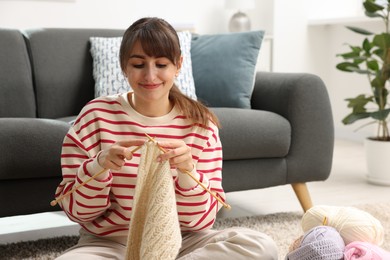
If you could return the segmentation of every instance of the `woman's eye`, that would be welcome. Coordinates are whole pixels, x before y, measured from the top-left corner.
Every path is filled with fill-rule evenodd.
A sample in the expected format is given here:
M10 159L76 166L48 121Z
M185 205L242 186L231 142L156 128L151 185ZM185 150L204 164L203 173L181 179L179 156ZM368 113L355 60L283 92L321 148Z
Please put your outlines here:
M133 64L134 69L135 68L139 68L137 69L142 68L144 67L144 64Z
M164 64L156 64L156 67L160 68L164 68L168 65Z

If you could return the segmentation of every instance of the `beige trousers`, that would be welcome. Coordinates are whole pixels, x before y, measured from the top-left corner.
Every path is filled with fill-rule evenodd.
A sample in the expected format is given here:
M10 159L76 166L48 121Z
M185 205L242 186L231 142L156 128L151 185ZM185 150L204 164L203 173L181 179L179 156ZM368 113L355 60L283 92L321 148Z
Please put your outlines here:
M246 228L231 228L223 230L207 230L205 231L182 233L183 242L177 259L180 260L227 260L231 259L236 260L249 260L253 259L260 260L278 260L278 251L275 242L268 236L262 233ZM61 260L84 260L113 259L124 260L126 253L126 238L116 239L111 239L89 235L84 232L80 232L80 239L78 244L68 250L56 259Z

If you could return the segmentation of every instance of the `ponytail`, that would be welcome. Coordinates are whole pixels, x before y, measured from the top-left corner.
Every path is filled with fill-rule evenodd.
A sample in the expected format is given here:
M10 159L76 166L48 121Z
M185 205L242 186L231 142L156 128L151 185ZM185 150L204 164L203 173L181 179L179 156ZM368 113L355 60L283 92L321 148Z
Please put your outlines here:
M188 97L181 92L175 84L174 84L170 91L169 98L182 112L185 116L195 124L200 124L204 126L208 126L210 120L219 128L221 127L218 119L216 115L209 109L199 101L194 100Z

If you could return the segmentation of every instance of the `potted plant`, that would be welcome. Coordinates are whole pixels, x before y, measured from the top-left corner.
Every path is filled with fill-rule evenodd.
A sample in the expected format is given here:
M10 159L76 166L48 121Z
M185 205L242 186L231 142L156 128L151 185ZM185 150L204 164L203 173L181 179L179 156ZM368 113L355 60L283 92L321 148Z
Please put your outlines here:
M383 31L379 33L374 33L361 28L351 26L347 26L348 29L365 36L360 45L349 45L350 51L336 55L344 59L335 67L342 71L362 74L367 77L370 89L370 94L361 94L353 98L347 98L346 100L351 111L342 121L346 125L351 124L363 119L372 119L361 127L371 124L377 124L377 132L375 136L370 137L365 140L365 144L368 170L368 181L372 183L390 185L390 150L389 119L390 108L389 104L390 72L390 35L389 28L390 0L383 1L375 0L364 0L363 5L366 16L370 18L379 18L383 21L384 27ZM386 150L389 154L385 154Z

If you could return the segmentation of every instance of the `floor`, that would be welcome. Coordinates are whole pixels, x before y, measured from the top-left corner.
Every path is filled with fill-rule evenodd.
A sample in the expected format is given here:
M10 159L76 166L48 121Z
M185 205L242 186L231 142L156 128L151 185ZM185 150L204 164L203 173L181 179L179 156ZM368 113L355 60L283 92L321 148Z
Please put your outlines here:
M364 150L362 143L344 140L336 140L334 153L333 166L329 179L323 182L319 182L307 183L314 205L323 205L346 206L368 203L389 201L390 190L390 186L379 186L370 184L365 180L366 168ZM231 210L222 209L219 214L221 218L261 215L281 212L298 211L302 210L298 201L290 185L286 185L264 189L229 193L227 195L227 202L232 206ZM74 223L69 221L65 215L60 212L45 213L7 218L0 218L0 244L14 242L24 240L31 240L48 237L77 234L78 226Z
M335 140L335 146L332 171L330 177L325 182L316 182L308 183L308 188L312 198L313 204L318 205L350 206L352 205L376 202L385 202L390 200L390 186L381 186L370 184L366 181L366 165L365 161L364 148L362 143L345 140ZM227 194L227 202L233 207L230 211L222 209L219 215L222 217L234 217L269 214L280 212L297 211L301 211L300 205L290 185L286 185L258 190L239 192L235 192Z

